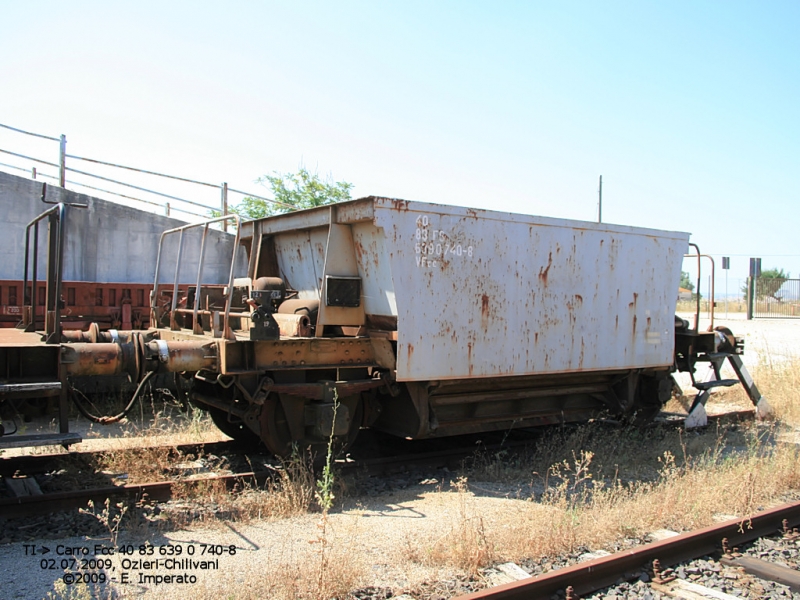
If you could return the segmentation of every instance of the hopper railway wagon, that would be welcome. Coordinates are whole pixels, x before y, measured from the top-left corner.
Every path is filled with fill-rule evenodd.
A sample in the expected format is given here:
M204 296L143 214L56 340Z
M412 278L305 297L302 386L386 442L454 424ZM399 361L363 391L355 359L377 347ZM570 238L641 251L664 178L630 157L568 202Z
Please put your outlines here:
M190 402L207 411L222 432L245 442L262 443L276 455L288 455L294 446L323 450L332 435L342 450L366 427L413 439L586 420L607 414L647 419L656 415L673 391L675 371L689 372L698 390L692 412L701 412L711 388L742 382L755 405L766 406L741 362L742 342L729 331L705 331L675 316L678 283L690 236L686 233L495 212L376 197L367 198L244 222L231 215L167 231L162 235L149 307L151 328L146 331L69 331L60 324L58 259L47 270L55 292L45 294L44 334L33 334L30 317L13 333L28 337L15 343L0 338L0 402L42 391L59 396L62 418L73 378L83 376L107 377L125 375L142 385L154 373L178 373ZM228 285L217 289L202 284L205 241L209 227L225 219L236 221L236 246L246 250L247 273L236 273L237 253L232 257ZM182 305L177 277L183 255L200 256L194 295ZM713 381L694 381L697 363L711 363L717 376ZM204 228L200 248L185 248L186 232L193 227ZM165 259L164 240L177 235L177 264ZM740 379L722 380L719 368L729 360ZM164 274L175 272L175 282L164 284ZM164 303L163 285L174 290Z

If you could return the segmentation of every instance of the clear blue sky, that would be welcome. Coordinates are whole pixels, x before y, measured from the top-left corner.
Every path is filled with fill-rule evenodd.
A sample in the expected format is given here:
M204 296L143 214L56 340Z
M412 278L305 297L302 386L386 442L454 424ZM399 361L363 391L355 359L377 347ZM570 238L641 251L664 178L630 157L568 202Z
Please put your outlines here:
M260 191L254 180L264 173L295 171L300 165L354 184L354 196L375 195L587 220L596 220L598 176L604 175L604 221L691 232L704 253L732 256L731 282L746 276L748 256L762 256L764 269L775 266L800 274L800 2L345 2L48 2L0 0L0 123L49 135L67 134L69 153ZM0 129L0 148L29 152L27 139ZM57 148L46 142L36 154L54 160ZM217 197L200 189L187 194L212 203Z

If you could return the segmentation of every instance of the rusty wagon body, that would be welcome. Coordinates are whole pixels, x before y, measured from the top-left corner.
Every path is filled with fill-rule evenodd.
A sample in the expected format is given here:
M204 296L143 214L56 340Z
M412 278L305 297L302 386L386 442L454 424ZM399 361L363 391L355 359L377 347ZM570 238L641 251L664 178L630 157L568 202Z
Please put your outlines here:
M62 345L53 365L63 398L72 376L126 376L143 383L152 372L179 372L190 401L208 411L222 431L243 441L262 442L275 454L288 454L295 445L324 449L331 435L345 448L365 426L411 439L590 419L601 414L654 416L671 394L675 369L694 373L696 361L710 361L716 368L729 356L740 367L741 343L729 333L703 332L674 316L682 261L689 245L686 233L513 214L376 197L367 198L241 223L238 217L226 216L164 232L160 242L177 237L177 264L163 264L160 251L150 301L150 322L164 325L147 331L65 332L59 326L57 292L48 295L46 343ZM198 248L184 248L184 232L203 226L203 241L214 222L236 219L236 245L227 286L203 286L204 240ZM183 306L177 301L181 258L187 251L200 256L196 282ZM746 386L755 404L761 396L750 380ZM173 292L163 280L174 271ZM711 384L694 384L704 393Z
M413 438L585 419L609 409L621 413L661 406L674 360L674 312L681 265L689 234L370 197L349 202L242 223L239 240L248 249L248 277L234 280L235 297L228 318L215 327L221 337L209 339L196 325L193 336L176 326L159 334L164 342L203 339L216 346L214 365L203 368L191 394L195 403L208 408L228 433L256 434L278 453L294 442L322 442L331 430L348 438L362 425ZM274 298L268 302L252 301L268 287ZM273 319L281 322L270 329L263 324Z

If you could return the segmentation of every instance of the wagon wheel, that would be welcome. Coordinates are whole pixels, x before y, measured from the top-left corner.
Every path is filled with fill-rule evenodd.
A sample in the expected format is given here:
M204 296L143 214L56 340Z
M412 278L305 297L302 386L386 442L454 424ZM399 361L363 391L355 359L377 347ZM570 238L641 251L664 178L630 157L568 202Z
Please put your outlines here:
M289 429L288 420L282 405L277 394L269 394L262 407L261 412L261 439L272 454L281 457L286 457L291 455L292 447L292 437Z
M230 422L227 412L215 407L207 407L207 411L213 422L218 429L241 444L248 447L258 447L261 443L261 438L241 421L235 422Z
M293 443L300 450L304 451L308 448L316 463L327 454L327 440L309 439L305 438L297 441L293 440L286 415L283 407L277 394L269 394L263 405L260 419L261 423L261 439L270 452L279 457L288 457L292 455ZM343 398L340 403L347 406L350 411L350 426L346 435L338 436L334 439L334 454L339 455L348 449L355 440L358 434L363 416L363 407L359 396Z
M663 406L670 398L672 394L674 381L671 377L664 377L642 376L640 380L633 409L633 422L640 425L645 425L653 421L660 412Z

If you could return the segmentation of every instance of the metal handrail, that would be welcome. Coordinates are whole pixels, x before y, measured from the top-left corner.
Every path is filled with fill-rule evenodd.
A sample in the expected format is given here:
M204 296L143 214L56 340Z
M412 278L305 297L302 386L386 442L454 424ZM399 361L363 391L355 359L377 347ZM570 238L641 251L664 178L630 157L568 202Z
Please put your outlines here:
M67 167L66 158L107 166L198 185L219 189L221 193L221 210L223 216L228 214L227 194L230 192L272 203L283 208L294 208L273 199L228 187L227 182L219 185L206 182L113 163L96 159L74 155L66 154L66 139L64 135L58 138L30 132L0 123L0 127L19 133L52 141L60 142L60 159L58 164L0 148L0 153L6 154L38 163L58 168L59 174L58 181L63 188L67 182L65 175L66 171L72 171L76 173L145 192L200 208L216 211L214 207L106 177ZM120 193L93 187L82 183L70 181L74 185L78 185L113 195L158 206L162 204L128 196ZM201 216L206 215L176 208L180 212ZM170 204L165 202L164 205L169 215ZM228 222L224 222L222 227L226 228ZM11 165L6 165L14 168L25 170ZM53 177L49 175L42 175L48 177Z
M177 251L170 317L170 329L179 329L175 319L177 306L180 265L183 252L184 233L190 229L204 227L198 266L197 281L195 291L195 303L193 313L193 331L198 334L198 316L205 247L209 226L214 223L224 221L235 220L236 230L227 289L225 294L226 298L225 309L223 321L223 335L226 339L230 339L232 335L229 325L229 318L233 295L234 273L237 251L239 247L241 224L241 216L233 214L210 219L202 223L190 224L164 231L160 238L156 264L154 284L150 299L151 315L151 323L158 323L157 306L157 294L161 264L161 258L164 241L168 235L179 233L178 251Z
M111 163L94 159L67 154L66 157L101 165L113 167L165 178L183 182L195 184L213 188L220 189L222 186L215 184L161 173L153 171ZM284 208L295 208L290 205L268 198L256 195L248 192L240 191L222 184L229 191L273 203ZM66 169L89 176L94 176L71 168ZM174 199L192 204L192 202L176 198L172 198ZM124 185L123 183L113 180L107 180ZM158 194L149 190L142 190L154 193ZM202 205L207 208L211 208L204 205Z
M14 169L28 173L32 171L29 169L23 168L18 166L0 162L0 167L5 167L9 168ZM35 166L33 169L34 173L36 171Z
M118 168L132 171L171 179L205 186L215 188L219 188L219 185L171 175L164 174L153 171L126 166L94 159L67 154L66 157L96 164Z
M66 183L77 186L114 195L134 201L160 207L164 205L160 203L136 197L89 185L84 183L71 180L67 180ZM58 177L45 173L36 171L33 178L41 177L58 181ZM18 166L0 162L0 167L5 167L18 170L26 173L30 170ZM193 215L197 215L197 213L179 208L171 205L171 210Z
M35 330L37 302L37 276L38 260L39 222L46 218L50 220L48 235L47 292L44 320L46 343L60 343L60 308L59 303L62 278L63 236L63 227L66 209L65 204L59 203L36 217L26 226L25 249L25 261L23 283L23 306L31 306L31 324L26 324L23 313L23 325L32 325ZM30 228L34 228L32 283L30 302L26 298L30 253ZM53 331L48 316L49 312L54 312ZM53 227L55 219L57 226ZM50 261L54 260L55 266Z
M99 160L67 154L66 157L93 163L132 171L141 173L204 186L219 189L221 185L165 174L153 171L116 164ZM227 187L228 191L273 203L284 208L294 209L295 207L270 198L263 197L249 192L242 191ZM67 169L77 172L81 172L69 168Z
M711 262L711 279L709 305L710 319L711 323L708 330L713 330L714 322L715 288L715 261L711 255L701 254L698 244L689 242L689 246L694 247L697 254L685 254L683 258L697 258L697 274L696 299L696 309L694 327L694 332L698 334L699 330L700 307L701 303L700 299L701 271L701 258L708 258Z
M0 127L8 129L13 131L31 136L37 137L53 141L60 141L60 138L56 138L49 136L29 132L16 128L2 124L0 124Z
M191 205L215 211L214 207L159 192L117 180L93 174L83 171L71 168L66 168L66 170L112 183L135 189ZM59 178L38 172L39 176L50 178L57 180L62 183L69 183L121 197L146 203L156 206L162 206L161 204L154 202L131 197L120 193L102 189L78 182L70 181L65 180L61 182ZM0 148L0 153L6 154L60 169L60 165L47 161ZM20 170L26 170L12 165L5 165ZM201 214L177 209L188 214ZM195 183L189 180L183 180Z
M0 153L2 153L29 160L39 163L54 167L59 168L60 165L36 158L6 150L0 148Z
M195 206L208 209L213 209L210 206L160 192L148 189L143 187L98 175L93 174L83 171L71 168L66 170L80 174L127 187L154 194L155 195L182 202Z

